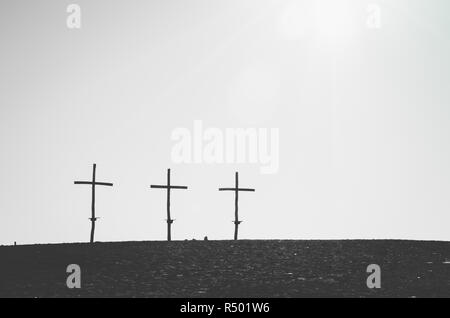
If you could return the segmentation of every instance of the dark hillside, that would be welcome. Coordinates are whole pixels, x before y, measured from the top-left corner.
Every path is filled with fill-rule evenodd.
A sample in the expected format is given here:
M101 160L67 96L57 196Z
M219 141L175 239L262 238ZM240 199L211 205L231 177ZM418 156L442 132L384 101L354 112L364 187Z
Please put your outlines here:
M441 242L391 241L180 241L176 242L138 242L46 245L0 247L0 297L113 297L124 296L147 297L305 297L320 296L371 297L397 296L402 297L450 297L450 243ZM372 291L366 287L367 266L374 263L380 265L382 272L382 289ZM66 269L69 264L79 264L82 272L82 289L71 290L66 287Z

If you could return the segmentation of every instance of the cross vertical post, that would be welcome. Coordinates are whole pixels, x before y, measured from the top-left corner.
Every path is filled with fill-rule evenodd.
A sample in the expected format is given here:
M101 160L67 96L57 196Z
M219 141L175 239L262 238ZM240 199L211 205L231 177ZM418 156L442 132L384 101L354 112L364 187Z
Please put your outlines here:
M167 191L167 241L171 241L171 225L172 225L174 221L171 217L171 211L170 207L171 197L171 190L174 189L188 189L188 187L186 186L175 186L171 185L171 171L169 168L167 171L167 185L151 185L150 187L154 189L166 189Z
M167 174L167 186L168 184L167 191L167 240L170 241L171 241L171 225L173 222L172 218L171 220L170 209L170 201L171 197L170 186L171 185L170 181L170 169L168 169Z
M239 193L240 191L249 192L255 192L255 189L247 188L239 188L239 176L237 171L235 174L235 187L233 188L219 188L219 191L234 191L235 193L235 218L234 222L235 226L234 236L234 240L238 240L238 230L239 224L243 222L239 220L238 213L238 205Z
M239 187L238 172L236 172L235 175L235 219L234 223L235 225L234 240L237 240L238 238L238 227L241 222L240 220L239 222L238 211L238 207L239 191Z
M95 223L98 218L96 217L95 212L95 189L96 185L107 186L113 186L113 183L99 182L96 181L96 165L94 162L93 166L93 170L92 181L75 181L74 184L91 185L92 198L91 205L91 218L89 218L91 222L91 224L90 243L94 243L95 227Z
M95 226L96 219L95 212L95 192L96 172L96 165L94 162L93 167L92 187L92 191L91 218L90 217L91 223L91 227L90 242L92 243L94 242Z

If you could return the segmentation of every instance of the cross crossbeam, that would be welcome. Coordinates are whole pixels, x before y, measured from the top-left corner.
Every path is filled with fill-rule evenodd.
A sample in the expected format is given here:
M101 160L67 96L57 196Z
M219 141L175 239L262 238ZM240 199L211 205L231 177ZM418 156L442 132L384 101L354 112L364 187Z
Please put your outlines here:
M75 181L74 184L80 185L78 184L87 185L85 184L90 185L94 185L109 186L113 186L113 183L99 182L95 182L95 183L88 181Z
M74 181L74 184L79 185L91 185L92 193L91 214L91 218L89 218L91 222L91 226L90 243L94 243L95 227L95 221L98 219L95 214L95 188L97 185L100 186L108 186L112 187L114 183L101 182L97 182L96 179L96 165L94 162L93 167L93 174L92 181Z
M238 240L238 227L240 223L242 223L243 222L239 220L238 213L238 206L239 192L255 192L255 189L249 188L239 188L239 176L237 171L235 174L235 187L233 188L219 188L219 191L234 191L235 193L235 218L234 223L235 225L234 240Z
M151 188L160 189L188 189L188 187L186 186L173 186L157 185L151 185Z
M167 240L171 242L171 226L174 221L171 217L170 211L171 191L173 189L181 189L186 190L189 188L186 186L177 186L171 185L171 171L169 168L167 171L167 184L165 185L151 185L150 188L155 189L166 189L167 191Z
M242 191L251 192L255 192L255 189L245 188L219 188L219 191L236 191L236 190L240 192Z

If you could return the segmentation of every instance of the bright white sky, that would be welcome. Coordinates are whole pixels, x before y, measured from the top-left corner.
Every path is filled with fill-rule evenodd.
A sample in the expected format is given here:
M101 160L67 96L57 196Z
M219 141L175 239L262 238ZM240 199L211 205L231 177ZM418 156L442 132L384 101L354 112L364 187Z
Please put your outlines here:
M89 240L90 187L73 185L74 180L90 180L93 161L97 163L97 180L115 183L114 188L99 188L97 192L97 241L162 240L166 238L165 191L150 190L148 185L165 181L167 168L172 167L174 183L190 186L190 191L177 191L172 195L173 239L193 238L230 239L233 233L234 194L217 192L218 186L233 186L234 171L239 170L241 186L257 188L257 193L243 193L240 198L241 239L286 239L388 238L450 240L450 26L448 20L450 5L447 0L409 0L371 1L353 0L281 1L261 0L59 1L33 1L3 0L0 4L0 214L0 244L71 242ZM194 120L201 120L206 126L220 128L280 128L280 168L277 174L262 175L258 165L202 164L175 164L171 162L171 134L178 126L192 129ZM66 26L66 6L75 2L82 8L82 29L69 31ZM381 29L367 28L367 8L372 2L381 8Z

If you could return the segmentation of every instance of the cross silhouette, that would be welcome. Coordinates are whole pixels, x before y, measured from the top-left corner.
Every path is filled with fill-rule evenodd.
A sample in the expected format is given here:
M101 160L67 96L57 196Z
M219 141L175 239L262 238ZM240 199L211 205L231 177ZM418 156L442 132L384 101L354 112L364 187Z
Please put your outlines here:
M235 225L234 240L238 240L238 227L241 222L243 221L239 221L238 214L238 203L239 193L240 191L245 192L255 192L255 189L247 188L239 188L239 176L237 171L235 174L235 187L233 188L219 188L219 191L234 191L235 193L235 219L234 223Z
M188 189L188 187L186 186L177 186L171 185L171 171L169 168L167 171L167 185L151 185L150 187L154 189L167 189L167 240L171 242L171 226L174 220L171 219L170 210L171 190L174 189Z
M97 219L95 215L95 187L96 185L105 186L113 186L113 183L99 182L96 181L96 165L94 162L93 167L93 174L92 181L75 181L74 184L89 185L91 185L92 189L92 202L91 207L92 215L90 219L91 221L91 228L90 243L94 243L95 223Z

